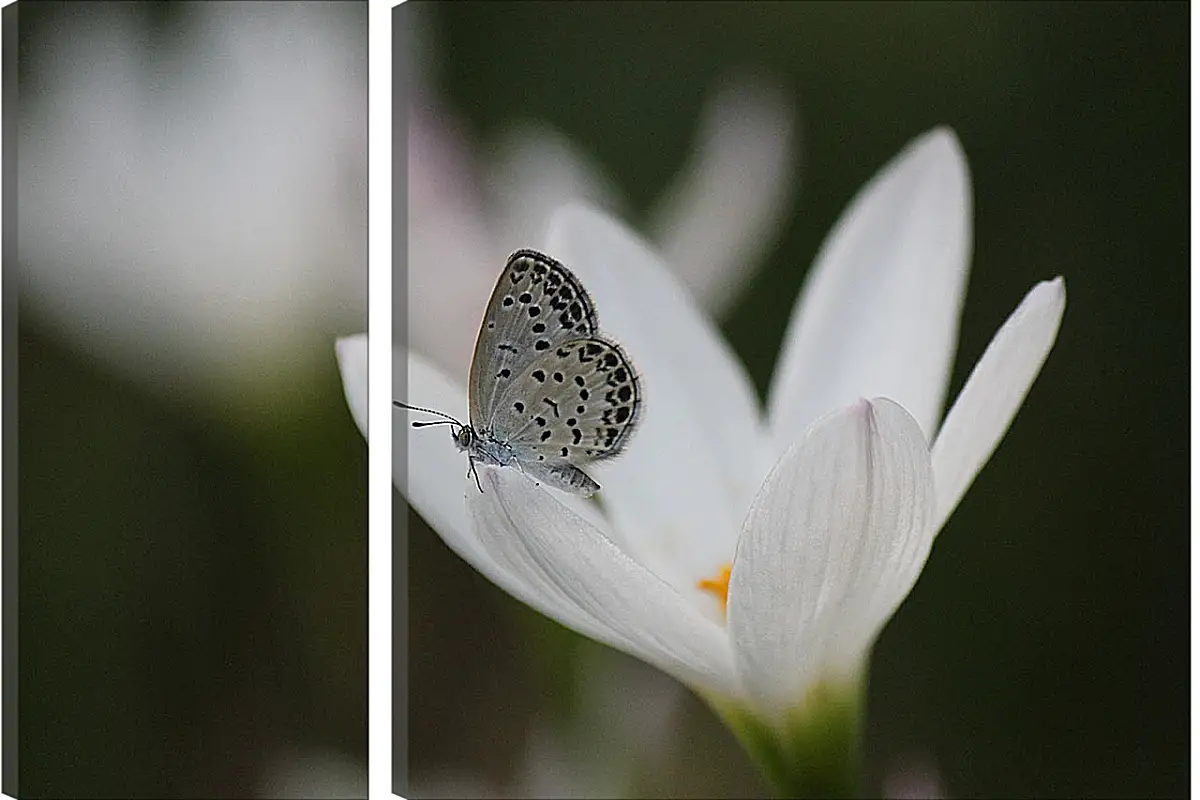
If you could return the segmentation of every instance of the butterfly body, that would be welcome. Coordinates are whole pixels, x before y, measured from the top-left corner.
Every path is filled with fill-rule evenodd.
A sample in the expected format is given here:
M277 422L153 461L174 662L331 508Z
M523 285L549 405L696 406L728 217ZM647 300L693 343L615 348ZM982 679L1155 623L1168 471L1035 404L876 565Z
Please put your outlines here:
M510 256L490 298L478 336L469 378L469 425L458 424L453 432L455 445L475 463L518 468L537 481L566 492L590 497L599 487L580 467L617 455L624 448L638 421L641 404L639 377L619 345L599 334L594 303L577 278L558 261L532 250L520 250Z
M463 430L467 435L455 434L455 444L462 451L467 453L473 464L478 463L501 467L515 466L537 481L574 494L589 496L599 490L600 486L579 468L563 463L548 463L520 459L510 444L496 438L487 430L476 432L471 426L464 426Z
M459 450L466 453L474 461L495 466L504 467L513 465L516 460L512 447L507 443L497 439L488 430L476 431L472 426L466 425L453 433L454 442Z

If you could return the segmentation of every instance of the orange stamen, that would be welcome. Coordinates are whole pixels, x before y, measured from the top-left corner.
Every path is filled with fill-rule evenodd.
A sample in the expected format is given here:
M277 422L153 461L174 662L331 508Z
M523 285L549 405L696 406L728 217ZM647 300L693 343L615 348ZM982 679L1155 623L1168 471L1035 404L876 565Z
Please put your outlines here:
M728 597L728 587L732 568L732 564L725 564L719 571L717 577L699 580L696 586L700 589L712 593L720 600L723 617L726 613Z

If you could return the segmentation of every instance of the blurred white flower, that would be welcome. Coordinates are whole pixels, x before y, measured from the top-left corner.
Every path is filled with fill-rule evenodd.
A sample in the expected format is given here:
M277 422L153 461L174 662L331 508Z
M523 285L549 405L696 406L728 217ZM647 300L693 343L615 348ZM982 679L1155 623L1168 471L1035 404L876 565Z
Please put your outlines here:
M938 531L1006 431L1055 340L1066 299L1062 278L1036 285L995 336L939 428L937 424L948 386L970 253L970 198L965 158L953 133L941 128L918 139L862 189L823 246L794 312L763 415L747 375L709 318L651 250L621 225L590 209L569 206L554 217L546 250L574 270L597 301L602 329L625 346L645 380L646 407L639 429L622 457L594 468L603 507L537 486L518 470L479 467L482 494L466 476L464 458L447 435L409 435L408 412L397 411L394 475L407 474L406 498L453 549L504 590L565 625L651 663L698 691L728 720L742 712L783 739L804 706L829 687L856 696L875 637L915 583ZM467 399L462 377L448 378L423 353L397 354L397 369L408 369L408 402L465 417ZM365 340L340 345L344 362Z
M562 135L545 124L517 123L502 132L491 159L477 165L457 124L427 87L416 85L410 107L407 220L409 236L406 290L408 315L396 313L397 335L452 374L466 373L474 343L474 322L495 281L496 266L514 250L544 240L551 212L572 201L582 201L620 214L626 207L618 188ZM717 313L729 307L766 254L789 207L795 186L793 110L781 90L760 78L735 75L715 89L703 113L693 154L649 215L649 231L672 266L701 303Z
M940 800L947 797L939 771L933 759L926 754L913 754L905 759L892 764L886 772L882 784L882 796L891 800Z
M269 760L260 777L258 796L264 798L290 799L315 798L363 798L367 797L368 779L365 765L335 752L292 747L281 751Z
M228 383L285 382L327 358L329 337L364 325L366 302L366 13L350 4L244 4L198 3L182 7L163 42L154 42L137 4L76 5L30 43L31 90L23 93L19 125L18 230L22 302L69 342L151 384L214 391Z
M542 719L535 721L528 733L525 748L508 781L502 784L461 766L426 769L412 777L408 788L412 796L424 798L482 797L549 798L587 798L632 796L637 767L666 757L670 718L676 707L676 682L610 651L595 660L586 661L578 683L580 706L565 725Z

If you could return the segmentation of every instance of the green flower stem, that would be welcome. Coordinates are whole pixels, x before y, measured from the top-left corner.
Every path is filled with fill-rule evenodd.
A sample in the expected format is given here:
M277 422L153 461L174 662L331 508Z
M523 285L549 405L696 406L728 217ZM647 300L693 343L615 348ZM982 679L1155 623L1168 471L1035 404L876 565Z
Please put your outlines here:
M780 797L795 798L847 798L861 796L862 696L862 681L822 681L811 688L802 703L784 714L780 722L773 722L725 699L706 697L708 702L737 737Z

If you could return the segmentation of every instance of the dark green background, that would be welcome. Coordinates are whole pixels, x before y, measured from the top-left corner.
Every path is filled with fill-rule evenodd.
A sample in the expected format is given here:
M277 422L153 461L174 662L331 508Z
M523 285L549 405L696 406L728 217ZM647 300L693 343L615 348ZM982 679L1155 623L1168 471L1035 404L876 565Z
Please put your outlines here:
M441 89L478 144L481 159L502 124L520 117L550 121L607 168L637 209L646 209L685 158L706 89L732 69L751 66L775 76L792 94L799 113L801 166L792 211L765 264L723 326L761 390L768 380L792 303L820 243L855 190L912 138L943 123L956 130L969 160L974 198L975 248L950 394L955 394L996 329L1035 282L1061 274L1067 279L1067 309L1057 344L1009 433L939 537L921 581L881 636L872 666L867 747L870 788L877 792L885 767L914 754L936 764L948 794L972 796L1182 796L1188 788L1188 611L1189 9L1184 3L424 3ZM410 518L411 768L466 764L499 781L510 776L527 720L563 706L562 664L595 650L492 587L446 550L415 516ZM764 790L731 739L694 699L681 711L672 763L641 766L645 793L739 796Z
M348 415L333 354L285 396L262 398L264 414L248 419L183 398L167 399L140 384L105 372L39 330L36 320L22 314L19 337L18 588L19 650L17 726L19 797L250 797L279 747L326 749L366 759L366 444Z

